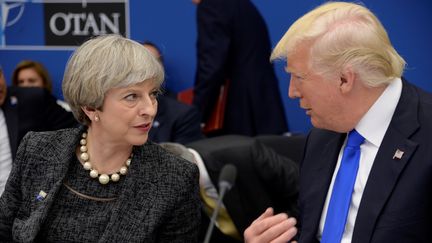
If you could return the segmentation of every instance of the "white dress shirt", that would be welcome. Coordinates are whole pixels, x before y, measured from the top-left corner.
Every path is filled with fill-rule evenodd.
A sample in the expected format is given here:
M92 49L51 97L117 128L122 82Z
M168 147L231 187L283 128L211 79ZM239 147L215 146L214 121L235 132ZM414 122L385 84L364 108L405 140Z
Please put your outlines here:
M0 197L3 192L5 188L5 185L11 170L12 166L12 157L10 145L6 123L3 111L4 110L0 109Z
M397 78L392 81L381 95L368 111L361 119L355 128L365 139L364 143L360 147L361 153L358 170L350 205L344 232L341 243L350 243L353 235L354 226L362 196L374 161L379 148L390 123L400 97L402 90L402 82L400 78ZM323 232L328 206L332 192L335 178L341 163L342 155L347 140L346 138L344 144L340 150L338 160L327 195L320 222L317 238L320 240Z

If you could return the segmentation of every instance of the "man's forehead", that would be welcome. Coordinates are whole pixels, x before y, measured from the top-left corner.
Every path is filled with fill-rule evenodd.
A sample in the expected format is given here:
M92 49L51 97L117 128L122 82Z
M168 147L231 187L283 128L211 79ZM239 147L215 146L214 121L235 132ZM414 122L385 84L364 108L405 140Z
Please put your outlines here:
M287 60L287 64L285 68L284 68L287 73L301 73L305 71L305 70L302 69L300 64L296 62L292 61L288 61L288 58Z

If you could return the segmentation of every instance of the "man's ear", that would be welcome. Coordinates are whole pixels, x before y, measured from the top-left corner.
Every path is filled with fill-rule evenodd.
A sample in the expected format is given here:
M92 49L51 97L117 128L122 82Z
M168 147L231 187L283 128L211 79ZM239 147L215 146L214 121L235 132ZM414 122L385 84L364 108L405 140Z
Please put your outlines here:
M355 72L349 67L344 67L340 75L339 87L340 89L343 94L346 94L353 90L356 80L357 76Z

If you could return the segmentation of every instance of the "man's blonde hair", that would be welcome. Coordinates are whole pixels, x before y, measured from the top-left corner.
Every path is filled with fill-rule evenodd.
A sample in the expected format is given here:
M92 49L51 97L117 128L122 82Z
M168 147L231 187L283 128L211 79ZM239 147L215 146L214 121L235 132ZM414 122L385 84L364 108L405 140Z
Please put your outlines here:
M386 31L375 15L367 8L359 4L343 2L329 2L318 7L303 16L294 23L288 30L276 46L271 56L271 60L285 58L296 51L296 48L303 43L307 43L311 45L309 63L310 67L320 74L324 76L341 72L345 67L350 66L359 76L362 81L367 85L374 87L387 84L396 77L401 77L405 66L405 61L396 51L393 47L390 41Z

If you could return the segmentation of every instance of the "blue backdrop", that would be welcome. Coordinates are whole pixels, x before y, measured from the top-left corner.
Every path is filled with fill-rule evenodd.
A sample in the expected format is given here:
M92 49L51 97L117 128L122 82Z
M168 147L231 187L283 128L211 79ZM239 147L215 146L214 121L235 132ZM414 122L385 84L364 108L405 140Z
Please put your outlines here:
M129 0L129 10L130 38L138 41L149 40L160 46L164 56L167 75L167 87L175 92L191 87L193 83L196 64L196 54L195 43L196 39L195 6L190 0ZM404 57L408 64L404 75L407 79L428 91L432 91L429 70L432 66L431 56L432 52L432 30L430 23L432 23L432 1L426 0L416 0L412 1L402 0L383 1L363 0L364 4L376 13L386 28L393 43L400 54ZM55 95L61 98L61 82L65 65L72 51L68 50L47 50L42 48L31 50L22 50L10 48L0 48L0 62L3 67L6 78L9 83L14 66L23 59L30 59L42 62L48 69L54 81L54 89ZM282 0L253 0L265 19L269 28L270 38L274 46L294 20L323 2L316 0L303 1L299 0L292 1ZM309 119L298 106L298 101L288 99L287 94L289 77L283 71L284 63L276 63L275 67L280 83L280 89L283 99L289 126L293 132L307 132L310 128ZM28 39L33 43L41 42L39 35L25 33L11 26L7 28L8 39L13 38L18 43L25 43ZM34 32L41 32L43 25L40 8L27 8L22 17L31 20Z

